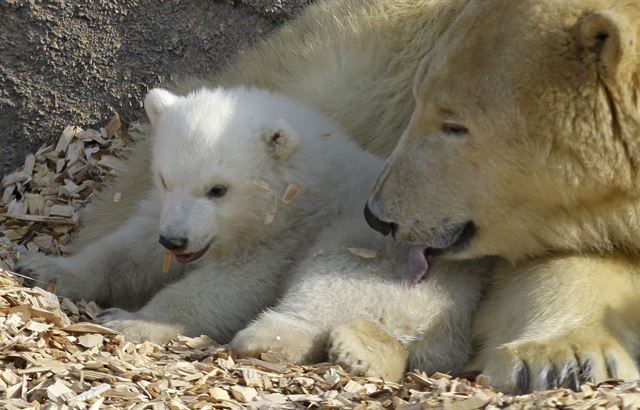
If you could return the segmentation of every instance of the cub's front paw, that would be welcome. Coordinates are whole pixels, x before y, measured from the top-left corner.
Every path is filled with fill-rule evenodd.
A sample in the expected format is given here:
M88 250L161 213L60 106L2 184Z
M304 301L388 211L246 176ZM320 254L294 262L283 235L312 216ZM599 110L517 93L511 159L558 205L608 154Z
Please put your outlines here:
M329 357L331 361L341 365L355 374L371 377L381 377L389 381L400 381L407 365L408 353L398 340L390 335L376 323L362 319L356 319L348 323L340 326L330 333L329 348Z
M276 313L269 312L237 334L230 343L231 350L241 357L257 357L268 351L276 351L280 353L289 361L295 363L316 363L326 359L326 344L327 334L317 329L310 328L311 325L294 323L292 319L284 318L280 319Z
M635 361L617 340L605 332L596 330L581 330L564 336L545 340L530 340L513 342L499 347L481 352L472 368L490 376L494 387L502 391L513 393L525 393L536 390L552 389L562 387L578 391L582 382L598 383L610 379L634 380L640 376Z
M128 339L138 341L148 341L159 344L164 344L171 340L175 340L179 334L183 334L183 330L181 326L173 324L162 323L151 319L145 318L139 314L116 308L105 309L98 318L97 322L105 326L120 332Z
M16 267L17 272L34 279L34 281L30 281L29 285L47 288L47 284L55 284L55 293L72 299L85 299L92 300L96 299L93 290L93 286L85 280L80 279L76 272L83 269L70 257L58 257L48 256L41 254L28 254L23 257Z

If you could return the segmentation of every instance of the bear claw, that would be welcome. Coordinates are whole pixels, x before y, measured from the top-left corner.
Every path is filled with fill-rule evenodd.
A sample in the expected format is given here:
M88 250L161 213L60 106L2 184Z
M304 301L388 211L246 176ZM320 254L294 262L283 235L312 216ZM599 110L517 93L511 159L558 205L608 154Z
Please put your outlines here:
M514 371L516 375L516 380L517 388L520 392L524 393L528 390L529 386L529 372L526 363L521 361L516 364Z
M549 389L557 389L558 387L558 375L554 368L552 366L548 366L543 372L545 381L546 381L546 388Z
M607 371L611 378L616 379L617 379L618 376L617 365L615 357L611 356L610 354L606 354L605 357L605 363Z
M578 391L580 386L580 381L579 370L575 361L567 364L563 369L560 375L559 383L559 387L565 387L570 389L574 391Z
M610 379L635 380L640 376L637 364L632 356L616 339L605 333L589 332L590 338L584 337L584 332L577 331L560 338L546 340L513 342L481 353L477 365L481 372L491 377L494 387L502 391L522 394L535 390L563 388L579 391L581 383L589 382L597 384Z

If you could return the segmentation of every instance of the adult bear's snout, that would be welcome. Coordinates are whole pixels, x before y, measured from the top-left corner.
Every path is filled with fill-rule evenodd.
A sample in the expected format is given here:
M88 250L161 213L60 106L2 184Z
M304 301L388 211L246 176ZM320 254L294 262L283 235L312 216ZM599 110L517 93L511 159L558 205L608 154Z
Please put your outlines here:
M394 234L398 226L394 223L386 222L380 219L372 213L370 209L368 204L366 204L364 210L364 216L367 223L370 227L385 236L389 235L389 233Z

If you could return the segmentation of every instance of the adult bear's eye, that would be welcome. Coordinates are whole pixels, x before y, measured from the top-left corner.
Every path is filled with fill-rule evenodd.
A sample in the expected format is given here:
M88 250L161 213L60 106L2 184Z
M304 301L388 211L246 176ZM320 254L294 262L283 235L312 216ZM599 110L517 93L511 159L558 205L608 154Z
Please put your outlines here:
M210 198L220 198L224 196L227 192L228 188L224 185L214 185L210 190L207 195Z
M460 137L465 135L468 134L468 129L465 127L459 124L451 122L445 122L442 126L442 132L443 132L448 135L456 136Z

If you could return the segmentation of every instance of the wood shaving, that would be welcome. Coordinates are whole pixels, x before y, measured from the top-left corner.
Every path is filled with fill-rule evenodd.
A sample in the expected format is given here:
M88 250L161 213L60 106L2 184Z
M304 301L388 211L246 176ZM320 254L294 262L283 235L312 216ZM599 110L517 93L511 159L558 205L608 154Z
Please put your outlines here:
M223 390L225 389L218 387L214 387L208 390L209 395L213 398L213 400L218 402L231 401L231 398L227 390Z
M268 192L271 190L271 186L270 186L269 182L259 178L253 178L252 183L255 186L259 188Z
M162 272L165 273L169 272L173 257L173 253L169 250L165 250L163 256Z
M49 212L50 215L53 216L69 217L73 216L74 210L75 209L71 206L65 205L57 205L57 204L50 207Z
M258 396L258 393L256 389L251 387L246 387L239 385L230 386L230 391L232 396L237 400L242 403L248 403Z
M68 325L63 330L70 333L91 333L109 335L115 335L119 333L106 327L99 325L95 323L84 322L81 322ZM62 299L69 305L73 305L75 308L76 315L80 315L80 309L84 310L84 314L90 317L98 316L87 311L87 306L76 306L68 299ZM66 309L64 310L69 310L67 305L62 304Z
M291 183L287 185L287 186L284 193L283 194L281 200L284 204L290 204L293 200L301 188L297 184L293 183Z
M101 132L72 126L66 128L55 146L43 147L17 171L4 177L0 208L0 305L0 409L153 409L294 409L307 408L402 409L447 408L453 409L540 408L586 409L593 408L640 408L640 382L607 381L598 385L583 384L579 392L558 389L517 396L492 391L489 376L479 375L472 381L440 373L430 375L409 371L400 384L369 377L357 377L330 363L305 366L287 363L280 351L263 352L260 359L238 359L208 337L181 337L162 346L146 342L127 341L116 331L94 323L101 311L95 302L60 298L39 287L27 288L21 285L22 278L13 271L19 256L28 250L57 255L61 254L78 222L77 213L104 184L114 170L99 161L106 156L121 159L127 143L144 131L138 124L124 129L114 118ZM351 252L360 257L371 257L372 250L351 247ZM274 197L270 215L276 215L278 198Z
M112 387L108 384L103 383L75 396L67 401L67 405L72 406L78 402L82 402L99 397L103 393L109 390Z
M120 117L118 113L116 113L105 127L106 137L107 139L112 138L117 135L120 131L121 127L121 122Z
M84 334L86 335L79 336L78 339L78 344L85 347L90 348L96 347L101 345L104 341L104 337L100 334Z
M364 259L372 259L377 257L377 253L374 251L369 249L363 248L348 248L348 251L354 255Z
M271 205L265 217L265 225L269 225L269 224L273 223L278 207L278 198L273 196L272 200Z

